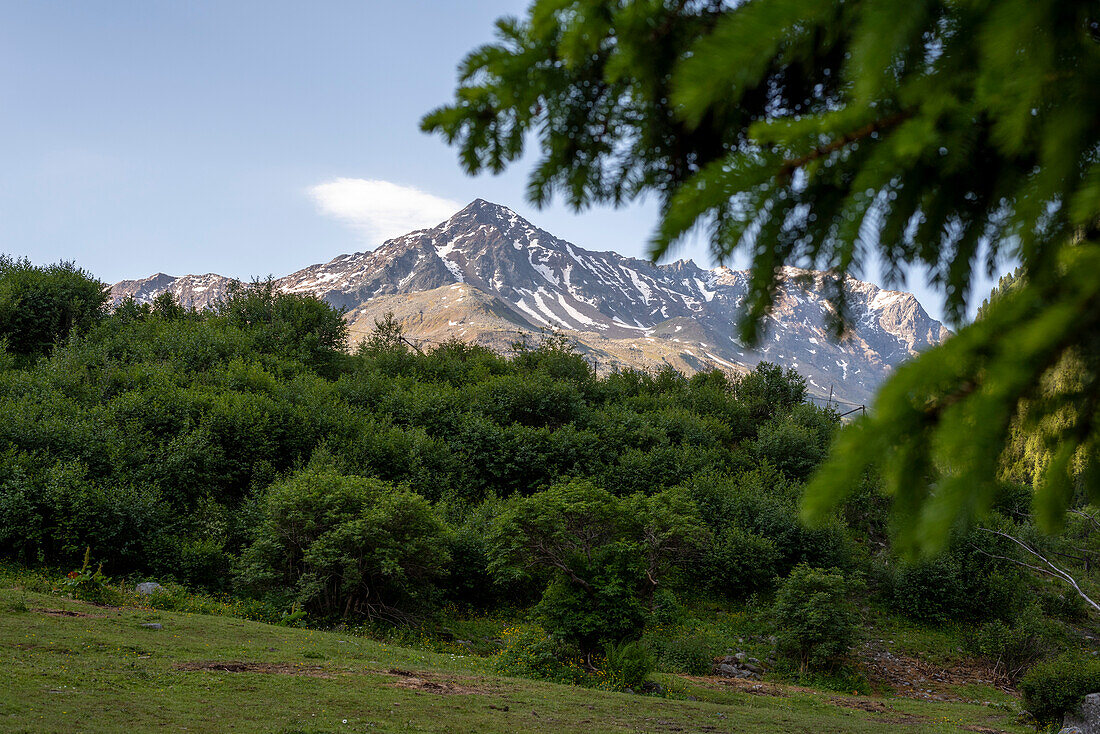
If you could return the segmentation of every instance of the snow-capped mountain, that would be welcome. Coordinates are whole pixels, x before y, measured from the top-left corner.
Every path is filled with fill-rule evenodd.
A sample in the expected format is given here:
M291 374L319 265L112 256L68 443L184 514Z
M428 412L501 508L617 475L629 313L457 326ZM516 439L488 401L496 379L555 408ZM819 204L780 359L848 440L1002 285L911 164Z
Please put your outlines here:
M201 309L211 305L225 298L234 279L211 273L202 275L170 276L163 273L158 273L145 279L120 281L111 287L111 303L117 303L130 297L140 303L151 303L159 296L167 292L174 296L181 305Z
M893 366L947 337L949 331L926 313L912 294L886 290L851 278L846 283L855 327L841 344L830 341L825 323L831 308L824 298L824 273L786 268L764 339L752 349L739 343L735 329L747 289L748 273L722 268L707 270L686 259L662 266L610 252L595 252L570 244L535 226L507 208L478 199L439 225L389 240L373 251L350 254L299 271L275 281L284 291L312 293L347 311L354 331L364 331L387 310L399 315L412 335L440 339L455 337L495 344L514 340L517 331L554 327L571 331L586 351L609 368L617 363L654 366L666 363L690 371L716 366L741 372L764 360L794 367L807 377L811 391L865 402ZM172 292L185 304L201 308L224 296L230 280L216 275L173 277L159 274L143 281L122 281L111 290L116 301L128 296L147 302L162 292Z

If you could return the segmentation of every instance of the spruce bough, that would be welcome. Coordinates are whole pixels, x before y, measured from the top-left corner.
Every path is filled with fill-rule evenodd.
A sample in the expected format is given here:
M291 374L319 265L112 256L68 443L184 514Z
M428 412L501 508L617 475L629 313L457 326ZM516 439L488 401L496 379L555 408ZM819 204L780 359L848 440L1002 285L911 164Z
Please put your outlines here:
M497 21L498 41L473 51L461 64L455 101L426 115L421 126L455 145L467 172L502 171L533 141L539 156L529 179L528 198L540 206L557 193L576 209L656 194L664 206L649 252L660 259L691 231L702 227L719 262L746 251L754 263L741 336L758 339L785 263L830 272L838 335L846 325L845 276L858 276L873 254L893 282L911 268L923 268L943 291L949 320L962 324L975 274L1009 257L1020 261L1027 284L985 309L985 317L898 371L879 394L871 414L844 431L825 466L808 488L804 514L809 520L827 517L874 463L893 494L898 541L912 553L942 548L953 527L987 511L993 501L1001 456L1022 403L1029 403L1028 419L1042 432L1046 416L1060 416L1043 438L1052 457L1036 481L1036 513L1047 529L1056 529L1079 491L1100 500L1100 482L1090 468L1096 453L1100 355L1100 100L1092 82L1100 76L1100 12L1083 0L765 0L535 0L525 18ZM1037 401L1044 376L1069 356L1082 365L1079 380Z

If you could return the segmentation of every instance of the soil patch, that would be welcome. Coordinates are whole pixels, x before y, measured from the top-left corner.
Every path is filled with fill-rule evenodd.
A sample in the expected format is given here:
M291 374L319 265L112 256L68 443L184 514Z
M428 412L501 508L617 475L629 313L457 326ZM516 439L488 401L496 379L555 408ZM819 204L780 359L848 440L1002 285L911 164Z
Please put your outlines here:
M193 672L198 671L236 673L255 673L304 676L322 678L330 678L335 677L333 671L324 669L320 666L311 666L296 664L284 664L254 663L230 661L211 661L201 662L180 663L173 666L176 670Z
M386 674L397 676L401 679L389 685L392 687L407 690L421 691L441 695L489 695L489 691L471 687L448 680L442 679L432 674L424 673L419 673L398 669L389 669Z
M793 691L816 692L812 689L751 680L747 679L729 678L718 676L694 676L682 675L681 678L706 686L714 688L728 688L752 695L779 696L784 696Z
M992 664L977 660L955 661L948 665L937 665L927 660L886 649L879 641L866 644L860 656L862 664L873 684L884 684L894 689L897 696L923 700L937 700L963 702L974 702L969 699L961 697L954 690L956 686L977 685L988 685L1009 694L1017 694L1005 676L996 670Z
M54 617L96 618L104 618L108 616L107 614L96 614L69 610L55 609L35 608L32 611Z
M883 715L883 722L902 724L912 724L927 721L927 717L898 712L882 701L842 697L834 697L829 699L830 703L841 707Z

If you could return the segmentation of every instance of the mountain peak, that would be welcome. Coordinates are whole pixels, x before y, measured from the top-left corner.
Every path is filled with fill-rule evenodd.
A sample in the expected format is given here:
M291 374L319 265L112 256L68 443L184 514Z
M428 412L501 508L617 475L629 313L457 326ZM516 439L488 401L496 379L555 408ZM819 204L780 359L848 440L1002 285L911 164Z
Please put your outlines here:
M520 222L527 223L516 212L506 206L485 200L481 198L476 198L456 213L443 224L450 225L471 220L490 225L513 224Z
M721 266L707 271L688 259L664 264L578 247L534 225L507 207L478 197L440 224L391 239L373 251L340 256L327 263L310 266L278 280L277 287L286 292L312 293L347 312L347 321L369 331L374 319L391 310L405 314L409 334L439 341L489 339L494 345L510 344L517 326L534 334L541 328L566 328L602 366L672 366L689 371L719 368L742 373L763 359L789 366L804 374L811 392L819 395L836 394L864 402L893 366L947 337L944 327L926 314L914 297L849 279L854 335L843 343L830 342L824 272L784 267L767 335L759 345L742 345L734 332L748 294L748 273ZM159 274L153 278L116 284L111 296L149 302L162 292L171 292L184 303L201 307L224 298L231 280L211 275L176 278Z

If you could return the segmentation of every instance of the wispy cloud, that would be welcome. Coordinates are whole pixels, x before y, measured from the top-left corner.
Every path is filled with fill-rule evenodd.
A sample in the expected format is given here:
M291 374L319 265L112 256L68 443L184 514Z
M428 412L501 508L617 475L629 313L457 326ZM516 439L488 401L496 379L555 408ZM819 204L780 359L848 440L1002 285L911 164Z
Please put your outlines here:
M337 178L308 188L308 192L322 213L344 222L362 233L366 240L374 244L410 231L435 225L446 219L462 207L459 203L423 192L413 187L403 186L386 181L355 178Z

